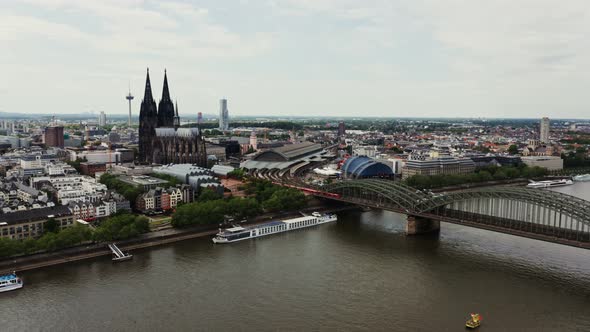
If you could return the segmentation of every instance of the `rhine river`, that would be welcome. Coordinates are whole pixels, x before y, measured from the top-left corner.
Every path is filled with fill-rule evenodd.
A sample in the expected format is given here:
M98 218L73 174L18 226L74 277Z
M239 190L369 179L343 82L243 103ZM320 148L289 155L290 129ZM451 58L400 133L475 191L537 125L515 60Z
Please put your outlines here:
M0 294L0 331L371 331L464 331L464 323L470 312L480 312L485 319L479 331L590 331L590 251L443 223L440 235L409 237L404 236L405 218L390 212L372 211L340 213L338 222L304 230L226 245L213 245L209 238L191 240L146 250L136 250L132 261L113 264L108 257L22 273L26 286L18 291ZM590 199L590 183L579 183L559 190Z

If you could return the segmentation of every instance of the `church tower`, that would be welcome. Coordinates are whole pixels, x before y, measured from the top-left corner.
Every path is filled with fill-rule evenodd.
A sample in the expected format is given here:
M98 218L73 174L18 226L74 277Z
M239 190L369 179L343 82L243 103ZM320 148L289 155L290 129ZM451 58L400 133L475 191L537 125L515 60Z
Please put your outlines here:
M155 102L152 95L149 73L149 67L147 71L144 97L141 104L139 119L139 161L144 162L151 163L153 156L153 146L155 139L155 128L157 127L158 119L158 114Z
M174 127L174 106L171 100L169 90L167 78L166 69L165 71L164 82L162 96L158 106L157 123L158 127Z
M176 100L175 111L175 115L173 120L174 128L176 128L176 129L180 127L180 120L178 110L178 104Z

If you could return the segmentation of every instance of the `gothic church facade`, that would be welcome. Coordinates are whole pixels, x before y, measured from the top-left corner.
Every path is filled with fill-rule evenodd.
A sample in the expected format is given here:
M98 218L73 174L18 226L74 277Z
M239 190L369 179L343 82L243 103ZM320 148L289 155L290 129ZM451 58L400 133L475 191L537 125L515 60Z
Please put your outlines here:
M178 113L178 105L174 106L170 97L167 76L165 72L162 96L157 108L152 93L148 68L145 87L144 97L141 103L139 119L139 162L150 164L190 163L203 167L207 167L207 158L204 140L201 135L200 128L180 128L180 119Z

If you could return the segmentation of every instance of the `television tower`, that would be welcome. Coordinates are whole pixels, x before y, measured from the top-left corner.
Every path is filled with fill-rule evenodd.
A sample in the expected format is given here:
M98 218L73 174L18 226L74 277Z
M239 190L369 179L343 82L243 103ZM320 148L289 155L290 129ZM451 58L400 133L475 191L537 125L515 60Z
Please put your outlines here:
M132 122L131 106L131 102L134 98L130 91L130 86L129 88L129 92L126 98L128 100L129 104L129 112L128 121L128 125L131 126Z

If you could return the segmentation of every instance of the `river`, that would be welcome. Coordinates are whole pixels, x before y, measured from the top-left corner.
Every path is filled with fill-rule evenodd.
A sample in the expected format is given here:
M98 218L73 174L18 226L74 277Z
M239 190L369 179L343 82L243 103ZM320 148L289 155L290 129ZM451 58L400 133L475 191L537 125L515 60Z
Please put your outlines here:
M213 245L208 237L134 252L133 261L114 264L107 257L22 273L26 284L22 290L0 294L0 330L5 331L386 331L462 331L469 312L480 312L485 319L479 331L590 331L590 251L443 223L439 235L408 237L404 235L405 217L394 213L380 211L360 212L341 213L338 222L309 229L226 245ZM590 199L590 183L578 183L558 190Z

